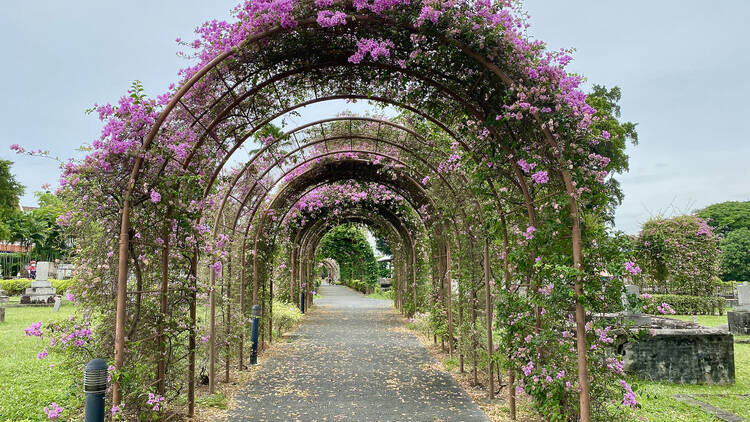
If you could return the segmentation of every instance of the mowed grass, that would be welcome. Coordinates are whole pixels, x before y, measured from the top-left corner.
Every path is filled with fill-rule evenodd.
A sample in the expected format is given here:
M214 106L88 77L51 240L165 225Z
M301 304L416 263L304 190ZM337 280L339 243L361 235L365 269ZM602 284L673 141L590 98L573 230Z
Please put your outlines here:
M719 316L715 315L697 315L696 318L698 324L707 327L717 327L728 323L727 314ZM668 319L669 318L677 319L683 321L692 322L693 317L690 315L667 315Z
M63 299L63 304L59 312L53 312L52 307L40 307L6 308L6 316L5 323L0 323L0 421L48 421L43 408L53 402L66 409L60 420L72 420L83 419L80 410L84 394L73 386L74 377L83 376L82 372L78 374L62 368L62 356L50 353L48 357L41 360L37 359L37 353L50 343L48 338L43 341L36 337L26 337L23 330L30 326L32 322L66 319L73 314L74 306Z
M736 384L727 386L713 385L685 385L666 383L649 382L635 378L628 379L630 383L635 386L638 399L642 406L637 412L638 416L645 418L651 422L694 421L716 421L717 419L700 409L679 401L672 397L677 394L692 394L695 398L750 420L750 398L736 396L740 394L750 394L750 344L742 344L734 343Z

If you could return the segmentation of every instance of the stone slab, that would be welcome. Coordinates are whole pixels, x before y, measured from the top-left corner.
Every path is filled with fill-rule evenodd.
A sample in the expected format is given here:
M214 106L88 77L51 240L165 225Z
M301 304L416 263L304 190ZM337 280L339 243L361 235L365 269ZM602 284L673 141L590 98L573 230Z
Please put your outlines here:
M750 305L750 284L745 282L737 287L738 297L738 305L741 306L746 305Z
M673 398L699 408L725 422L745 422L748 421L744 418L709 404L690 395L682 394L673 395Z
M48 281L47 280L41 281L36 281L36 280L31 282L31 288L51 288L52 284Z
M36 278L35 276L36 281L44 281L48 280L50 270L51 262L43 262L45 261L36 263Z
M734 345L732 334L726 331L713 329L656 329L625 345L624 368L628 372L649 380L670 382L684 384L733 384L735 380Z
M55 299L54 303L53 312L58 312L60 308L62 301L60 296L56 296Z
M729 329L729 331L735 334L742 335L750 335L750 312L744 311L728 311L727 314Z

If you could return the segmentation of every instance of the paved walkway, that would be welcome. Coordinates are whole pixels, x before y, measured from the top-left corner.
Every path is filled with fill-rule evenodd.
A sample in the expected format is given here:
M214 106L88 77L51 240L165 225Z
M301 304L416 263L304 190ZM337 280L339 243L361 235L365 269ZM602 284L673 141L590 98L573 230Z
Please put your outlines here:
M402 322L388 301L370 299L345 287L325 285L320 290L322 297L316 300L316 306L294 335L294 341L284 344L272 358L262 364L252 381L237 394L233 407L229 412L230 420L279 421L489 421L483 412L448 374L431 368L432 359L416 337L404 331Z

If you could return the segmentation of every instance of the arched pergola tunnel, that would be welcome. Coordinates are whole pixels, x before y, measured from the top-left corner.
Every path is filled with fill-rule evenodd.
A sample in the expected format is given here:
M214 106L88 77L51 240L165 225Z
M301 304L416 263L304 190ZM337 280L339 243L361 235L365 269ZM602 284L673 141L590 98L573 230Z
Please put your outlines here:
M217 363L222 354L228 380L233 355L242 369L247 346L245 329L250 305L261 304L264 342L271 342L274 296L294 302L300 291L311 289L317 243L332 227L347 222L367 225L387 237L394 250L395 305L404 315L429 310L450 350L471 361L475 375L478 361L503 361L511 385L526 389L533 377L554 370L560 376L539 389L560 390L560 405L584 421L590 420L590 367L603 367L604 355L587 360L596 335L588 327L584 306L595 294L583 287L598 276L597 268L607 264L593 247L585 261L582 252L595 236L613 193L605 182L609 133L594 131L594 113L577 87L581 79L564 73L565 54L545 53L543 46L525 39L510 3L455 3L451 7L378 0L371 3L248 2L237 9L238 24L202 26L196 65L184 71L180 85L156 102L132 95L116 108L98 110L112 124L91 156L64 174L73 193L101 185L108 188L77 197L82 205L98 199L107 231L119 230L118 254L110 240L108 257L83 263L93 281L117 274L114 289L102 283L91 297L116 297L113 344L115 368L124 372L133 358L154 360L158 394L187 390L188 415L193 413L198 337L206 340L210 390L215 389ZM288 121L306 107L341 107L341 101L366 101L377 110L388 109L395 117L351 115L338 108L330 118L274 131L269 124ZM523 338L547 338L562 325L565 333L561 344L570 344L574 361L554 362L541 339L534 347L524 347ZM116 377L112 399L115 404L128 400L127 384ZM486 364L488 396L495 395L493 364ZM198 320L197 306L206 294L207 320ZM148 354L147 331L154 330L155 353ZM511 415L515 417L515 388L508 388ZM156 328L143 322L142 312L156 316ZM545 366L540 374L528 368L526 360ZM158 306L152 309L146 291L155 292ZM497 352L492 339L499 331L503 339ZM551 283L563 293L550 296L546 286ZM91 225L92 214L81 213L80 219ZM150 283L143 274L157 275L158 283Z

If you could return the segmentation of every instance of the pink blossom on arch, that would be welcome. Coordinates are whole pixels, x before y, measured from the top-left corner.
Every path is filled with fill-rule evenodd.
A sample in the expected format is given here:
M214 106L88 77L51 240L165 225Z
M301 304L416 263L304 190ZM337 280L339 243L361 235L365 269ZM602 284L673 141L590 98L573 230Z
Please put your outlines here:
M161 200L161 196L157 191L153 190L152 190L150 194L150 198L151 202L155 203L159 203Z
M214 272L217 276L221 276L222 272L223 265L221 261L220 260L215 262L209 266Z
M341 25L345 25L347 23L346 18L347 17L346 13L339 11L334 12L329 10L322 10L318 12L317 17L317 21L320 26L325 28L330 27Z
M531 175L533 181L537 184L543 184L548 183L549 179L547 171L539 171Z
M638 274L642 271L640 267L633 262L632 261L628 261L624 263L624 264L626 271L633 275L637 275Z

